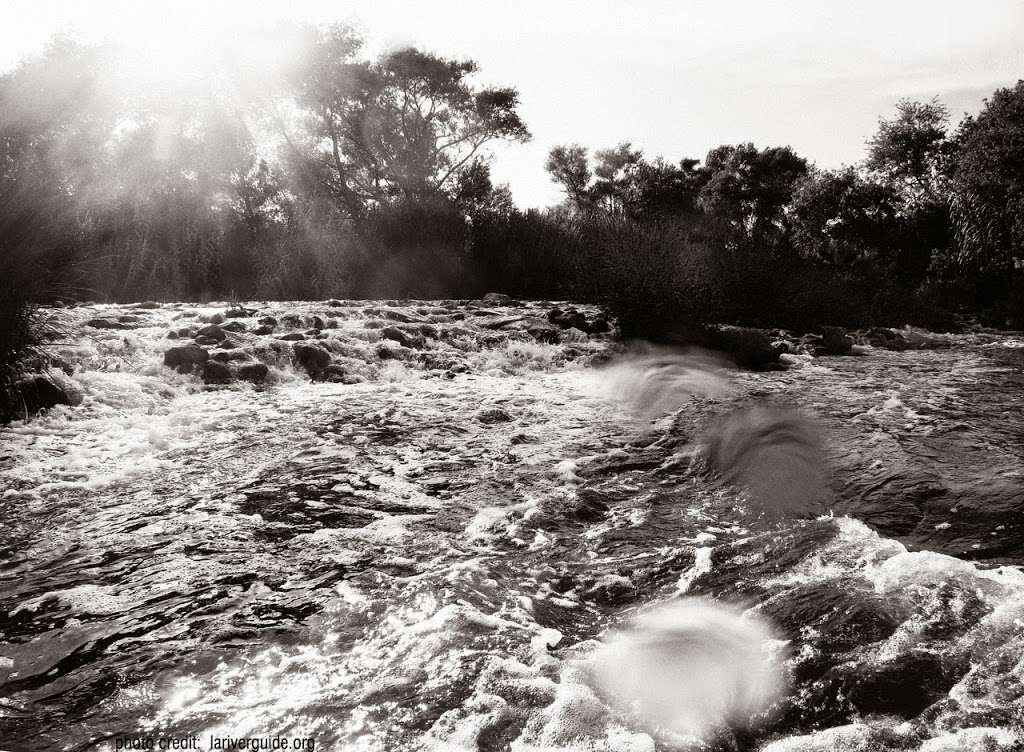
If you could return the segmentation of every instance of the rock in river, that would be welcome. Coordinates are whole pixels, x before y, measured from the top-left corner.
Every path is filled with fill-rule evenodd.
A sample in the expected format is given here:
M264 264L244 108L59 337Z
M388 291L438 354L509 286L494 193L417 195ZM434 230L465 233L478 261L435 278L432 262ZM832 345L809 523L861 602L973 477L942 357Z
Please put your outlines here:
M202 377L205 384L225 384L230 383L232 377L230 369L227 365L216 360L208 360L203 364L202 373Z
M327 367L331 361L331 355L323 348L314 344L301 344L297 343L293 350L296 362L306 370L310 375L315 377Z
M182 373L189 373L197 366L207 361L209 356L206 350L195 344L169 348L164 354L164 365L175 369Z

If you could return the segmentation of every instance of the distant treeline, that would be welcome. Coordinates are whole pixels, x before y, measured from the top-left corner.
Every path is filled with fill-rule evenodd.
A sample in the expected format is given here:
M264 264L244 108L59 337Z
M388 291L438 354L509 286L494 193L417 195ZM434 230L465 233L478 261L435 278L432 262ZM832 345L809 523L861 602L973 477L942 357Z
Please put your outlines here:
M506 187L493 184L486 157L489 143L530 139L515 89L477 85L475 63L408 48L368 58L358 35L345 25L291 30L280 39L244 40L204 76L146 80L121 66L116 49L59 40L0 79L0 264L4 337L31 303L63 298L100 300L363 297L477 297L489 289L532 298L566 298L606 303L619 313L630 332L650 334L679 322L725 322L795 327L916 323L938 328L953 325L955 314L972 314L993 325L1024 325L1024 83L996 91L979 114L953 128L941 103L903 101L869 141L864 164L837 170L818 169L788 147L720 146L701 159L649 159L626 143L592 154L577 144L552 148L546 168L565 193L564 204L542 211L517 209ZM286 52L269 63L249 51L269 47Z

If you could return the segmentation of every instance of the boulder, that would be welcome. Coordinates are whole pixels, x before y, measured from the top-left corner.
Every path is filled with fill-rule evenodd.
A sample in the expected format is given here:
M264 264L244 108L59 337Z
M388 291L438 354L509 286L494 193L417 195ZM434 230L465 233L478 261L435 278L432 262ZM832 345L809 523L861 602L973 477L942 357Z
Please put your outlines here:
M331 357L330 353L318 345L312 344L296 344L293 349L295 361L313 377L318 376L331 362Z
M59 404L71 405L72 401L67 392L57 383L46 375L39 374L29 376L18 381L16 387L22 401L25 413L33 415L41 410L47 409Z
M296 332L290 332L292 333L287 333L279 337L280 340L287 341L300 341L305 340L306 336L302 333Z
M200 366L207 361L209 356L206 350L195 344L169 348L164 354L164 365L173 368L181 373L190 373L195 367Z
M397 342L405 348L420 349L424 346L424 337L420 334L414 334L394 326L386 326L381 331L381 337Z
M403 352L408 352L408 350L400 347L390 346L386 343L379 343L375 350L376 357L382 360L399 360L403 359Z
M217 350L210 353L210 358L219 362L225 363L233 361L246 361L250 359L250 355L245 350L234 348Z
M780 354L779 350L774 347L767 333L758 329L736 326L725 325L712 328L708 332L713 346L731 355L739 367L760 368L777 362Z
M854 343L852 338L847 335L845 330L839 327L827 326L821 327L821 340L818 349L818 354L827 355L845 355L850 353Z
M326 301L326 305L330 307L341 307L344 305L341 300L334 299L330 299Z
M203 363L202 370L202 380L207 384L225 384L230 383L232 376L231 372L228 366L216 360L208 360Z
M238 333L246 331L246 326L238 321L230 321L221 326L221 329L226 332Z
M252 333L260 336L264 336L272 334L274 330L273 326L266 325L262 325L254 329Z
M278 325L278 321L275 317L271 316L265 316L258 319L257 323L266 326L273 328Z
M264 383L268 375L269 371L267 365L260 363L246 363L239 366L238 371L238 378L242 380L257 384Z
M346 378L348 375L343 366L336 364L330 364L320 371L317 378L321 381L336 383L346 383Z
M227 310L224 314L226 318L246 318L254 315L257 311L254 309L247 309L241 306Z
M196 334L197 337L204 337L218 342L225 339L227 335L222 327L216 324L211 324L198 330Z
M101 329L128 329L133 328L126 323L106 319L98 318L96 319L91 319L85 322L85 326Z
M556 308L550 311L548 315L548 320L563 329L575 328L585 332L588 328L588 323L585 316L574 309L570 309L566 312Z

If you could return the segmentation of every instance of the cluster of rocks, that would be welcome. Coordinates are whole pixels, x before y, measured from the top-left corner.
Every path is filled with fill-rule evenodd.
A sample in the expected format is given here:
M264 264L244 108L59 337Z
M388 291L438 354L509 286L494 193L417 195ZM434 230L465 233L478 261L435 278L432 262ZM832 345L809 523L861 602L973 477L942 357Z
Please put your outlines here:
M944 348L951 347L952 341L948 335L938 335L911 328L897 329L878 327L853 332L837 326L822 326L818 331L797 336L788 331L724 325L706 328L695 343L711 347L730 354L741 367L757 369L782 367L779 358L784 355L839 356L866 354L865 347L897 351Z
M206 384L219 385L240 381L263 385L271 376L271 366L291 364L317 381L356 383L376 376L376 366L391 360L450 377L469 370L466 353L518 341L562 346L567 359L585 353L596 362L601 358L600 347L587 345L591 338L613 338L616 330L606 313L592 306L564 306L544 301L527 303L493 291L476 300L408 301L387 300L374 302L334 299L289 310L275 304L271 311L236 304L218 312L205 314L176 305L149 301L111 309L82 321L83 326L100 330L132 330L164 325L166 309L175 309L174 324L165 337L173 343L163 354L164 365L182 373L198 375ZM757 369L783 368L784 355L836 356L864 353L863 346L893 350L950 347L950 337L916 330L877 328L853 332L828 326L799 337L785 331L733 326L706 327L686 342L726 352L742 367ZM40 368L17 383L22 403L29 414L59 404L76 404L61 376Z
M444 301L417 304L404 301L381 301L368 306L365 301L325 300L326 311L297 311L259 316L259 310L239 306L172 329L165 336L171 340L192 340L166 349L163 364L182 373L197 373L206 384L226 384L236 380L264 383L270 373L267 363L291 363L317 381L355 383L365 380L368 367L394 359L424 370L442 372L449 377L469 369L463 353L468 350L496 347L511 341L534 341L547 344L580 344L593 336L613 333L607 314L588 307L561 308L549 303L524 303L499 293L490 293L478 300ZM175 318L196 317L193 313L181 312ZM344 332L331 332L340 328L344 321Z

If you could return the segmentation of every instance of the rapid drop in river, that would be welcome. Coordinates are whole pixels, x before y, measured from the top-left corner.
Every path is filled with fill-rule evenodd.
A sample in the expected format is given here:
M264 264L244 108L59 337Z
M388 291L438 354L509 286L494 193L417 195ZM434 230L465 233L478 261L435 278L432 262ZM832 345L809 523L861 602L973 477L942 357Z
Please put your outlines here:
M762 750L766 752L1024 750L1024 374L1024 341L1004 333L933 336L929 348L895 351L865 347L846 357L789 356L786 371L734 372L701 354L628 361L596 310L585 306L556 326L543 303L497 306L460 302L331 301L327 303L89 306L51 312L67 334L55 349L65 369L52 375L77 402L0 429L0 749L10 751L138 749L162 741L200 749L257 748L283 738L291 749L540 751ZM197 338L212 363L202 377L165 366L165 352Z

